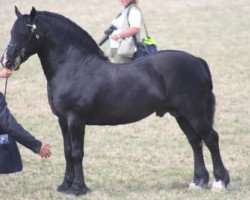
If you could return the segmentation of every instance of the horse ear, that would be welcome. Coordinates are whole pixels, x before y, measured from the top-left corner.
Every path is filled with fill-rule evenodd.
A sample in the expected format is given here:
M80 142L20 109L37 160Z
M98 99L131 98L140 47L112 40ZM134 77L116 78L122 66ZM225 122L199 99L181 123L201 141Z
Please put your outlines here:
M33 6L32 9L30 13L31 20L32 22L35 17L36 15L36 10Z
M22 15L16 6L15 7L15 13L18 18L22 16Z

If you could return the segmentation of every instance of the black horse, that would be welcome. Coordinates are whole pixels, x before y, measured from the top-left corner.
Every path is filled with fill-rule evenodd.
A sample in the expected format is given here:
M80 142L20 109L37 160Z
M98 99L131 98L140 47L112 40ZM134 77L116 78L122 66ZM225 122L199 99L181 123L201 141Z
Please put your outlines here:
M70 20L58 14L47 12L39 12L32 8L30 15L23 15L15 8L17 19L11 31L11 40L2 58L3 66L10 69L17 69L21 63L28 59L32 55L37 53L40 59L46 77L49 103L53 112L58 118L64 141L64 150L66 162L65 176L62 184L58 187L58 191L76 195L85 194L89 190L84 181L82 162L84 153L84 138L86 125L115 125L136 122L154 113L162 118L166 113L170 113L175 119L185 134L193 150L194 156L194 177L190 187L205 187L209 180L209 174L205 166L202 149L202 140L211 152L214 169L215 182L213 186L221 188L229 184L229 175L221 159L218 141L218 135L213 128L213 123L215 100L212 90L212 83L211 76L207 63L202 59L181 51L162 51L127 64L114 64L109 62L90 35Z

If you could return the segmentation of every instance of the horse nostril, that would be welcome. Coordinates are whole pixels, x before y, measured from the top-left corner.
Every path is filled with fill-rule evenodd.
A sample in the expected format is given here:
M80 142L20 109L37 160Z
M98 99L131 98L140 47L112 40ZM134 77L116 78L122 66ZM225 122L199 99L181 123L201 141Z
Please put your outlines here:
M2 63L5 67L9 64L10 64L10 60L9 60L5 58L3 58Z

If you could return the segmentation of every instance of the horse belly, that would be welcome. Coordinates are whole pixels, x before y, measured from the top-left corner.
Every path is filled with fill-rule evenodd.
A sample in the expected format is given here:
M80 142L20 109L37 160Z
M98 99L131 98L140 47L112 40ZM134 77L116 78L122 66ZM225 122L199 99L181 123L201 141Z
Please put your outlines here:
M129 101L127 102L123 101L111 102L108 104L95 111L90 115L88 119L87 124L92 125L114 125L132 123L140 120L145 118L150 115L156 111L157 105L160 103L157 101L149 100L145 100L145 99L141 102L139 98L136 102L134 101Z

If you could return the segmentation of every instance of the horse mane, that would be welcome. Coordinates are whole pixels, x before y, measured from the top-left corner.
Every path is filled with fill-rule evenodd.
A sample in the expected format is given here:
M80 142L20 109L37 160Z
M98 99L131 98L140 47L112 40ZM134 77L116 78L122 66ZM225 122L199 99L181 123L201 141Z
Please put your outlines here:
M63 32L64 30L68 31L64 34L66 38L65 39L64 37L65 41L70 41L74 42L74 44L78 46L84 54L95 55L98 57L108 61L108 57L104 55L104 53L99 47L95 41L88 33L75 23L69 19L59 14L46 11L38 11L37 14L38 19L41 18L45 21L50 24L51 27L59 26L63 28ZM84 46L88 46L85 49ZM73 35L74 37L71 36Z

